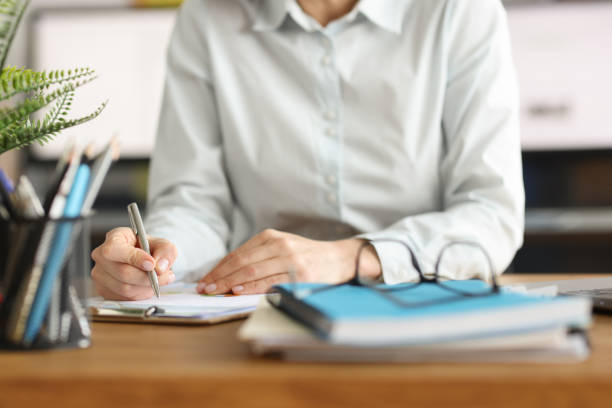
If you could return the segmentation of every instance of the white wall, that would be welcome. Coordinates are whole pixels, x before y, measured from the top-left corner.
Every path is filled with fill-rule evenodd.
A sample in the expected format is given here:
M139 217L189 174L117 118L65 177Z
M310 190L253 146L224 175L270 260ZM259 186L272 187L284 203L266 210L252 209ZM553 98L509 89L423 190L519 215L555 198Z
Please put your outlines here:
M129 0L31 0L30 4L23 21L19 28L17 35L8 57L8 63L12 65L16 65L20 66L25 65L26 61L27 45L27 24L29 17L34 10L38 8L46 8L72 6L77 7L93 7L101 5L107 6L112 5L127 5L131 3ZM553 2L555 0L502 0L506 5Z
M25 15L18 29L16 36L9 53L7 60L8 64L13 65L22 66L26 64L27 46L27 26L32 13L38 8L69 7L93 7L102 5L106 6L113 5L125 5L131 2L128 0L31 0Z

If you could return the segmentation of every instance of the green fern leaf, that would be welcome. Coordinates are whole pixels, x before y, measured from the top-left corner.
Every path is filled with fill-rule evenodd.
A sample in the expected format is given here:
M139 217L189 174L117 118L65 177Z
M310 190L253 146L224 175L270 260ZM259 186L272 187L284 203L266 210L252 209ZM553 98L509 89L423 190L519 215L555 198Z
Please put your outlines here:
M109 101L105 101L94 112L89 115L79 118L61 121L57 120L49 123L40 122L35 125L28 119L8 128L0 129L0 154L12 149L19 149L39 141L45 143L53 139L62 130L85 123L99 116L106 106Z
M0 44L0 68L3 68L5 64L6 58L19 24L28 5L30 0L0 0L0 15L4 16L3 26L0 30L0 38L3 40Z
M51 71L48 78L41 76L37 77L32 70L23 68L7 67L0 74L0 82L2 85L0 95L0 100L7 100L19 94L34 92L49 89L50 86L63 85L72 82L78 82L80 86L96 78L95 71L89 69L71 75L59 76L56 71Z
M106 101L89 115L73 119L67 117L73 103L75 90L97 78L95 71L88 67L82 67L45 71L33 71L29 69L4 66L7 54L19 23L30 0L0 0L0 101L6 101L14 106L0 108L0 154L9 150L22 148L35 142L44 144L52 140L64 129L84 123L97 117L106 107ZM48 106L52 106L45 115L34 122L29 118L35 112ZM18 96L25 96L16 102Z
M75 84L68 84L60 88L59 88L48 94L39 93L30 98L28 98L18 105L12 108L0 110L0 129L4 128L10 124L24 119L35 112L49 105L64 95L68 95L66 106L70 106L70 101L74 98L70 97L76 88Z

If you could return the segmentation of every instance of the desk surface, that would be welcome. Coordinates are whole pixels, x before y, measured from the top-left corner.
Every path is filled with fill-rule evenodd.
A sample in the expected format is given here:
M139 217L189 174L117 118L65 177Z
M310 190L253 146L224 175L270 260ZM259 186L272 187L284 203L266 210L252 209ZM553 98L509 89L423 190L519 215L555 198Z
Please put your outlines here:
M531 407L610 406L612 399L612 316L596 316L591 333L594 350L590 358L582 364L330 364L290 363L250 356L247 347L235 338L240 321L208 327L196 327L95 323L92 348L85 350L71 350L48 352L0 353L0 407L46 406L78 407L146 405L150 407L191 405L203 407L262 406L270 407L315 406L404 406L496 406ZM551 280L571 277L558 275L510 275L503 278L504 283L533 280Z

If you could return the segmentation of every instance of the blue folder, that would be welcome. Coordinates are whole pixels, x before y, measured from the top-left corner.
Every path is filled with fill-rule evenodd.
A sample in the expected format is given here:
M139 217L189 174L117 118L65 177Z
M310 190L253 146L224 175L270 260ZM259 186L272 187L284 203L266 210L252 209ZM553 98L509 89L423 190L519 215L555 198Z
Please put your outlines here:
M550 329L555 327L584 328L590 323L591 305L588 299L573 297L545 298L503 291L485 296L471 297L462 296L432 283L426 283L404 290L399 290L402 286L394 286L393 295L414 306L400 306L368 287L344 284L320 292L315 290L328 285L303 283L295 285L287 284L275 286L268 296L270 303L311 329L319 336L333 343L364 346L421 344L509 335L524 332ZM487 283L473 280L447 282L446 284L462 291L481 292ZM379 285L380 289L391 288L386 285Z

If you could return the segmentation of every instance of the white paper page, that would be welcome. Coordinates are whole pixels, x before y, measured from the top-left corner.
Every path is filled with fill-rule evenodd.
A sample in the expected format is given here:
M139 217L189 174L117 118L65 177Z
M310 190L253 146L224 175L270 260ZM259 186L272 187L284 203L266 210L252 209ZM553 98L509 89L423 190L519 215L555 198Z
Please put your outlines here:
M96 297L89 300L89 306L104 308L123 308L146 309L152 306L158 306L164 309L167 313L178 312L182 313L191 312L195 314L214 313L240 309L254 309L263 295L243 295L239 296L227 295L202 295L197 293L195 283L174 283L160 288L160 299L153 297L147 300L131 301L107 301L100 297Z
M373 350L368 347L334 345L318 338L305 326L300 324L272 306L265 299L260 302L257 309L241 327L238 334L239 340L256 343L260 349L280 350L295 347L304 347L313 349L322 348L326 349L347 350L352 348L356 350ZM567 331L566 327L553 327L535 331L510 334L503 336L497 336L420 345L375 348L390 350L404 350L408 349L425 351L429 350L440 351L447 350L461 351L510 350L563 347L568 343Z
M558 295L558 287L554 285L531 288L528 287L523 284L519 284L515 285L503 286L504 291L516 293L533 295L547 297L553 297Z

